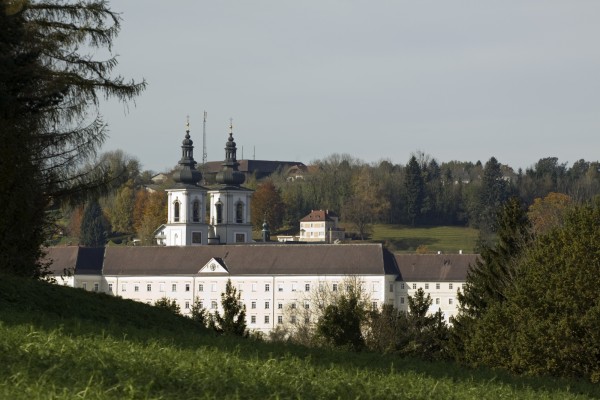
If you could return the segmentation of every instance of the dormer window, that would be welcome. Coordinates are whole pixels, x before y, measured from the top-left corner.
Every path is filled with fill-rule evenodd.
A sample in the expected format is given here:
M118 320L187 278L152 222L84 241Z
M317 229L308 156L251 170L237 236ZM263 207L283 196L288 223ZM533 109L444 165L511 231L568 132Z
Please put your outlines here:
M174 206L174 222L179 222L180 218L180 205L179 201L175 201Z
M192 212L193 222L200 222L200 203L198 199L196 199L193 201L192 208Z
M239 201L236 205L236 223L243 223L244 221L243 216L244 206L243 202Z

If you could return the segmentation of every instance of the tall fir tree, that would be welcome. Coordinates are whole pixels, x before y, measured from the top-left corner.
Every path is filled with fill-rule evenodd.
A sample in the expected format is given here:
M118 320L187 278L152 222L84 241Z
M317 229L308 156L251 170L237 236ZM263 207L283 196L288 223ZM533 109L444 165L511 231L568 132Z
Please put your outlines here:
M412 226L417 222L421 214L421 208L423 207L424 189L424 182L421 168L414 154L410 159L406 167L405 172L406 203L407 217Z
M221 303L223 311L223 315L217 311L209 317L209 326L219 333L235 335L244 337L248 335L246 327L246 309L244 304L240 301L241 295L233 285L230 279L227 280L225 292L221 294Z
M102 210L97 200L95 199L89 201L84 210L80 232L80 244L89 247L101 247L105 246L106 240L106 225L105 218L102 212Z
M18 0L0 0L0 143L0 217L0 272L38 278L45 273L40 265L41 247L51 234L53 226L53 214L46 211L50 206L57 210L63 201L80 201L92 192L105 188L110 176L107 166L102 165L92 168L82 168L90 160L106 137L107 127L98 112L99 94L125 101L132 99L144 89L145 83L125 82L120 76L114 77L110 74L117 64L116 57L100 62L92 56L97 49L109 49L120 27L120 17L108 8L106 0L64 2L55 0L38 1Z

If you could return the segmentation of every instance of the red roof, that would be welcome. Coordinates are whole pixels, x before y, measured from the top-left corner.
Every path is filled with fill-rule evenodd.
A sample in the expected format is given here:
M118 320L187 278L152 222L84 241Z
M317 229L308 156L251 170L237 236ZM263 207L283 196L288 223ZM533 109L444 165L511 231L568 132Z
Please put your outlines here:
M337 217L337 216L334 212L327 210L312 210L310 214L301 219L300 222L321 221L332 221L331 217Z

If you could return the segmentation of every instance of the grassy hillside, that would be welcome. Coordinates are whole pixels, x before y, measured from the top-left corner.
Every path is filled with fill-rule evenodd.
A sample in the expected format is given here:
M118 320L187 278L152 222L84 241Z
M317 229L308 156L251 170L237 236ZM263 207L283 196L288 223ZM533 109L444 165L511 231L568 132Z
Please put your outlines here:
M118 399L249 398L264 399L268 398L345 399L353 398L470 399L524 398L529 399L580 399L600 396L600 390L593 385L549 379L515 378L500 373L466 370L449 363L431 363L366 353L358 354L308 349L296 346L264 343L228 337L217 337L184 318L142 304L48 284L1 277L0 282L0 399L69 399L74 398L97 399L113 398Z
M457 253L461 250L466 253L473 253L478 235L478 230L472 228L451 226L431 227L412 227L401 225L389 225L379 224L374 226L372 238L373 240L385 242L390 250L397 252L413 252L421 245L427 246L429 252Z

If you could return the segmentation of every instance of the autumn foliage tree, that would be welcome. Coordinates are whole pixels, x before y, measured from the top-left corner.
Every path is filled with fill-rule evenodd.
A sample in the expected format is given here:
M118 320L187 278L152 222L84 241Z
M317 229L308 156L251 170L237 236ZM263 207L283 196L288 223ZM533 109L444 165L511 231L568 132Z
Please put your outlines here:
M284 217L284 205L279 191L271 180L267 180L259 185L252 197L251 210L252 222L254 229L260 229L260 228L265 220L269 225L271 230L274 231L280 228Z

